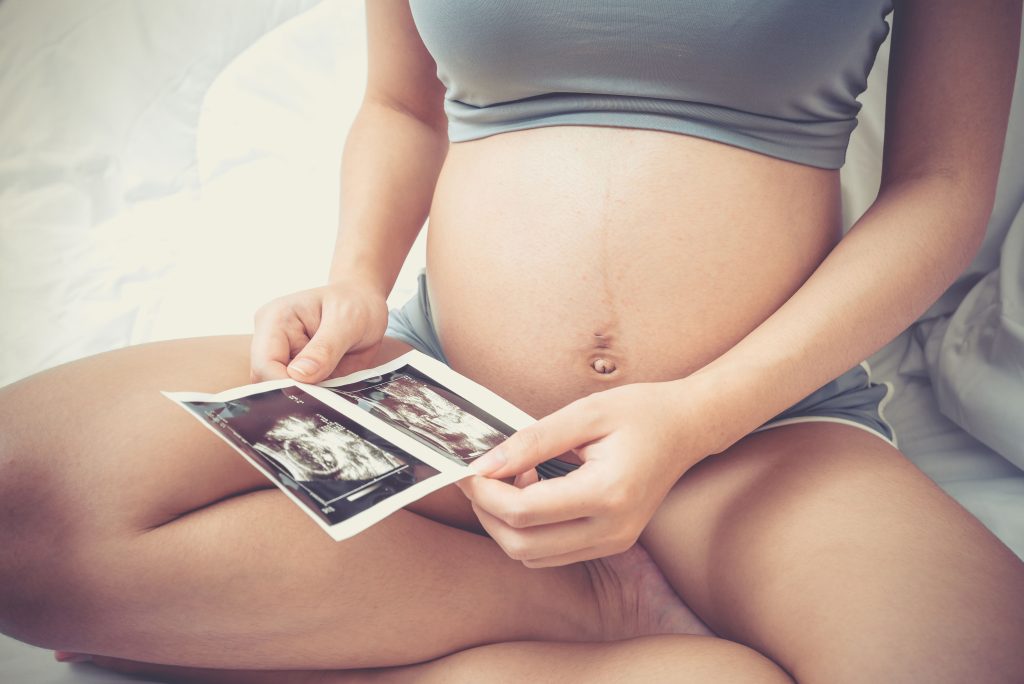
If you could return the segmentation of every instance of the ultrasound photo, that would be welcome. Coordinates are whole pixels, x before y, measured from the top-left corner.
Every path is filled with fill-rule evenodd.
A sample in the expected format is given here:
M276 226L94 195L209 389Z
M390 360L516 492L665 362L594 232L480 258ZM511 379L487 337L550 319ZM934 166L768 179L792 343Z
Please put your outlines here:
M464 464L470 462L503 441L514 433L513 429L460 395L408 365L393 371L356 382L328 388L333 392L453 461Z
M289 386L222 402L186 401L180 402L243 450L328 524L336 524L438 473L435 469L378 435L373 433L299 388Z

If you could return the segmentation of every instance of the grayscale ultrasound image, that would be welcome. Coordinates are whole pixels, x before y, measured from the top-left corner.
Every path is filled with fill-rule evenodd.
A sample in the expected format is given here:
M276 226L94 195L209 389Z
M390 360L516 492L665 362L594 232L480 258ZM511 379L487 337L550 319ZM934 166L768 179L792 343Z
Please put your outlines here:
M468 463L505 440L514 430L465 398L407 365L392 372L329 389L455 462Z
M301 500L329 524L337 523L427 478L436 475L438 471L380 436L368 430L296 387L287 387L224 402L184 402L187 407L209 423L263 466L265 471L291 490Z

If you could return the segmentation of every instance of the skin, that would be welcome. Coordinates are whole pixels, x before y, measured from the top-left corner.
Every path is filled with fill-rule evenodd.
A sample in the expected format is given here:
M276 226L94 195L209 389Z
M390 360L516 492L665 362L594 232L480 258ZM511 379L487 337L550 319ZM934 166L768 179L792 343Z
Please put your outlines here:
M306 684L389 683L414 681L420 684L477 684L483 678L495 684L516 684L520 682L558 682L563 670L577 680L605 684L627 681L640 681L653 684L692 684L718 681L739 684L781 684L793 682L769 660L750 649L725 640L692 635L660 635L603 644L568 644L544 642L514 642L479 647L428 663L406 667L342 672L333 671L305 671L229 672L195 668L169 667L102 657L94 661L98 666L128 674L146 676L162 681L188 681L210 684L275 684L284 681Z
M472 675L530 655L538 640L570 657L580 645L557 644L600 622L581 561L605 556L640 540L684 601L724 640L754 650L797 681L1018 681L1024 673L1024 563L885 441L846 425L807 422L750 434L752 429L875 350L914 319L966 264L981 238L994 193L1019 27L1020 3L899 3L895 21L883 182L877 201L843 241L837 241L836 175L700 140L654 132L558 126L445 147L431 67L402 2L378 2L369 13L371 68L367 102L347 145L339 248L329 288L279 301L261 311L253 341L185 341L118 352L38 376L3 391L0 417L17 428L3 438L3 465L10 474L5 523L3 629L36 643L160 662L223 668L360 668L462 658L486 641L504 650L473 653ZM314 360L321 378L342 358L356 368L381 357L382 301L429 207L428 268L441 337L454 369L486 384L542 420L506 442L504 469L473 479L429 513L400 512L347 544L327 546L278 493L261 490L243 463L145 393L180 382L200 391L290 372L300 380L299 359ZM515 487L496 480L573 446L585 465L563 480ZM101 503L82 494L89 477L109 484L142 442L145 471ZM540 154L574 158L584 161L563 171L575 184L570 199L527 172L551 165ZM80 408L59 388L106 382L120 410ZM658 194L657 178L678 178L688 167L721 172L687 177L708 208ZM44 431L33 408L55 403L90 430ZM53 561L42 534L61 542L74 560L45 577L31 570ZM679 643L647 636L648 659L673 663ZM517 186L486 196L489 169L510 169ZM789 239L778 261L760 258L781 230ZM640 165L616 176L619 161L642 158L658 169L644 177ZM395 586L415 586L414 600L379 586L384 571ZM452 553L460 562L459 592L449 592ZM35 465L44 454L62 465L45 477ZM476 518L493 539L455 527ZM371 162L385 136L404 141ZM595 373L595 358L614 361L615 373ZM194 624L219 635L215 645L186 627ZM733 269L686 269L723 258ZM736 656L752 678L763 662ZM639 673L635 658L623 658L624 676ZM246 538L245 548L215 542ZM737 209L722 221L723 202ZM251 344L251 363L237 347Z

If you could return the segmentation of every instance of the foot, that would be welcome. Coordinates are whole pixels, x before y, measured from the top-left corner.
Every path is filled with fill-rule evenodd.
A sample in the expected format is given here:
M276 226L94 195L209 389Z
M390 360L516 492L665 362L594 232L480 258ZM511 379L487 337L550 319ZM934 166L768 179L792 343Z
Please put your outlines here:
M677 634L716 635L685 604L675 592L651 557L640 544L635 544L623 553L586 562L603 620L606 626L605 635L608 640L622 639L655 634Z

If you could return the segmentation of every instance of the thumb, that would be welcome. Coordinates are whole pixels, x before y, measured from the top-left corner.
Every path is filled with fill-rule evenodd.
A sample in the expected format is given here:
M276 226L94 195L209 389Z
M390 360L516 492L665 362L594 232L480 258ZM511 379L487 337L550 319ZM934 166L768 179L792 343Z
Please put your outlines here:
M545 461L604 436L599 415L592 400L588 396L574 401L560 409L521 429L474 461L469 467L478 474L494 478L502 478L520 474Z
M327 378L348 349L354 344L361 331L354 330L356 326L345 323L338 315L329 315L322 320L314 335L290 364L287 369L291 377L302 382L315 383Z

